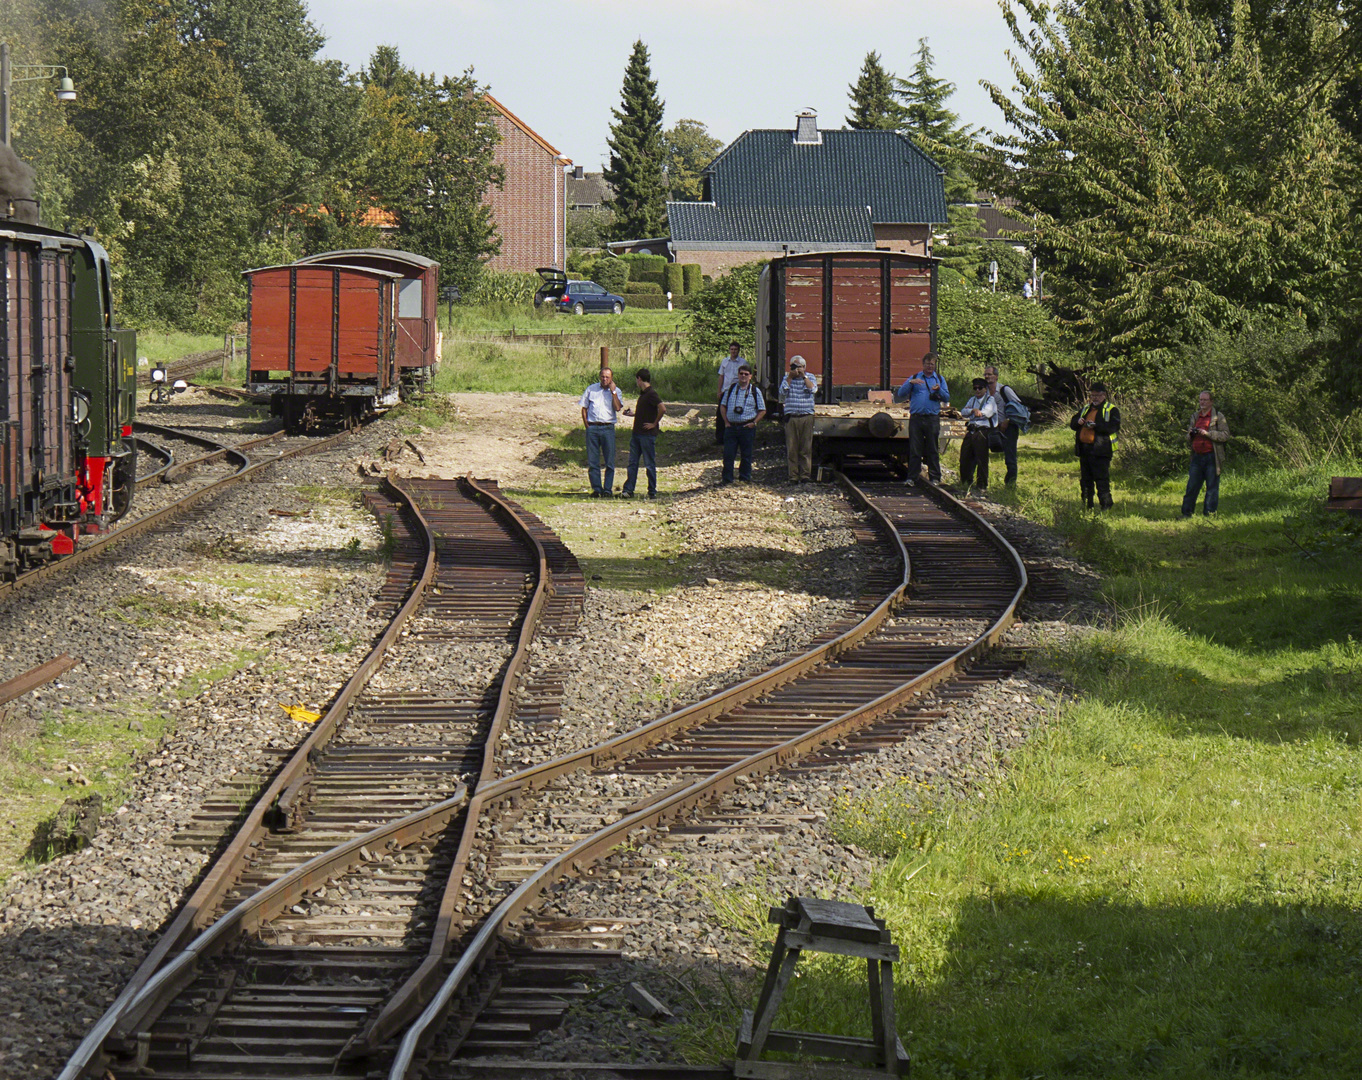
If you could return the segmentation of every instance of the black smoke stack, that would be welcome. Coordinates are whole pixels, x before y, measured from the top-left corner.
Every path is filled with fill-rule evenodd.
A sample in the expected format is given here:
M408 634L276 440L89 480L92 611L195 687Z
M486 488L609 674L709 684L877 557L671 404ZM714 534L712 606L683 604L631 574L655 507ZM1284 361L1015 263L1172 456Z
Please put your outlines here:
M8 145L0 142L0 218L6 218L26 224L39 224L39 205L36 196L35 181L36 175L31 166L21 160Z

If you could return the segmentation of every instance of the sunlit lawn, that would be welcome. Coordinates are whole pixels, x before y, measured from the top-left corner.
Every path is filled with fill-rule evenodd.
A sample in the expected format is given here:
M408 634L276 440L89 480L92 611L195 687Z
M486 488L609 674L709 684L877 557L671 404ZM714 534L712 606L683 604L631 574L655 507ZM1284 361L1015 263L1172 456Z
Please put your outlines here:
M1139 486L1117 475L1115 512L1100 518L1080 512L1071 435L1060 431L1024 438L1018 506L1073 538L1076 555L1099 564L1116 616L1111 627L1054 650L1038 662L1062 673L1079 694L1013 761L1005 783L962 805L912 786L849 802L837 827L845 838L883 853L889 861L870 898L905 952L899 971L899 1026L920 1077L1362 1076L1362 1045L1355 1022L1362 999L1362 864L1357 851L1362 764L1357 703L1362 677L1362 554L1356 535L1334 535L1319 506L1331 473L1362 474L1362 462L1332 462L1305 473L1249 470L1240 462L1224 478L1219 517L1184 521L1179 514L1183 478ZM864 968L813 961L793 989L779 1026L867 1033Z

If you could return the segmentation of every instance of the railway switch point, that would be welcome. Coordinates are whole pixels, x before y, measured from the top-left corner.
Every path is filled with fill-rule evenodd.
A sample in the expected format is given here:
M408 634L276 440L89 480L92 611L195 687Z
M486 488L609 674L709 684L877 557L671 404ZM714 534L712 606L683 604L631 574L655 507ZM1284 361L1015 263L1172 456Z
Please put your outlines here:
M783 907L770 909L769 922L779 927L766 978L755 1010L745 1010L739 1030L734 1076L784 1080L908 1075L910 1060L896 1033L892 965L899 960L899 948L893 945L885 921L874 917L873 908L856 904L792 896ZM772 1029L773 1020L801 953L805 950L867 959L873 1037L869 1039ZM760 1061L766 1050L866 1063L869 1068L850 1068L844 1064L802 1063Z

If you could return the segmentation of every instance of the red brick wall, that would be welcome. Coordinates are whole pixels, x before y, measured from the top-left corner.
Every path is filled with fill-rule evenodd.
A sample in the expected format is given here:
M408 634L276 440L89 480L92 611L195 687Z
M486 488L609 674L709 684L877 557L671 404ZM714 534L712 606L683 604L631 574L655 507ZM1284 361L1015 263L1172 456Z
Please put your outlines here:
M502 242L500 254L490 259L489 268L501 271L531 271L540 266L564 266L566 217L562 163L516 125L499 113L494 119L503 138L494 155L506 172L504 189L491 189L486 198L495 219Z
M889 224L875 223L873 227L877 249L923 255L931 255L931 226L926 224Z

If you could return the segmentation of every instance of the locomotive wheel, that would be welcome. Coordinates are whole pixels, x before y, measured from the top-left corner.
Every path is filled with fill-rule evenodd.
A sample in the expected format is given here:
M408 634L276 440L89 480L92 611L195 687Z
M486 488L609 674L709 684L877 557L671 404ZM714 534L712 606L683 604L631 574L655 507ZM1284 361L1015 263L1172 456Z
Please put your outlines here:
M131 507L135 490L137 466L137 452L135 444L126 444L129 448L127 452L115 457L110 476L110 491L107 505L112 518L117 519L125 515Z

